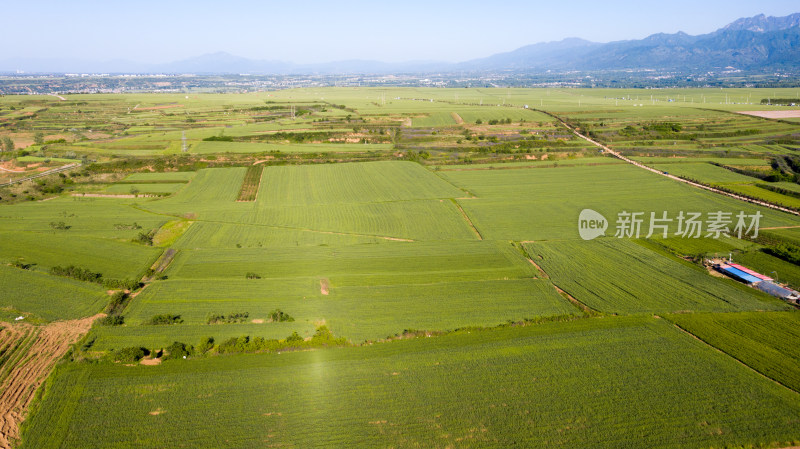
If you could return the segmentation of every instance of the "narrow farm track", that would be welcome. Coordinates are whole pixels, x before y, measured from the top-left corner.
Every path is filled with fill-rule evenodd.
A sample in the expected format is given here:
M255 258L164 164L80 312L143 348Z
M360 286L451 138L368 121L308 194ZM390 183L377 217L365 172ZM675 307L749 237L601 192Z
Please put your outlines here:
M479 240L483 240L483 236L475 226L469 217L463 209L456 199L452 199L453 202L458 209L469 226L474 232L477 236Z
M3 379L0 385L0 449L10 449L15 441L19 439L19 428L36 391L46 379L57 362L75 342L88 332L94 320L104 315L99 314L92 317L69 321L60 321L41 326L17 323L0 323L3 328L0 332L0 347L3 351L2 366Z
M770 203L749 198L727 192L711 187L684 179L647 166L639 162L626 157L613 150L607 146L588 137L582 134L558 117L544 111L540 111L555 118L563 125L577 136L602 149L617 158L638 167L671 179L680 182L699 188L736 199L794 215L800 215L799 212Z
M1 184L0 183L0 187L8 186L39 178L53 174L58 173L69 170L73 168L79 167L82 165L79 163L70 164L33 175Z

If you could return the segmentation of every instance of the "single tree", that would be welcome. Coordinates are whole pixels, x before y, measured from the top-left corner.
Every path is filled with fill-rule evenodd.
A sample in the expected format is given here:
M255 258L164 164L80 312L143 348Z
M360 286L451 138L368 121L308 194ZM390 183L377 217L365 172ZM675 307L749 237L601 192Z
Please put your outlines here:
M12 151L15 149L13 140L9 137L5 135L2 139L2 146L5 151Z

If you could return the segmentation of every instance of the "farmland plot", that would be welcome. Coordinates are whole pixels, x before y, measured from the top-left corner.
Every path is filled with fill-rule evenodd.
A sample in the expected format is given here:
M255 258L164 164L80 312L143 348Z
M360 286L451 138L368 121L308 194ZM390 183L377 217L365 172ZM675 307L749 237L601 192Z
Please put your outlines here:
M800 391L800 352L796 341L800 340L800 312L775 312L771 313L706 314L670 315L668 319L710 344L743 362L757 371L795 390Z
M458 201L483 236L490 239L535 240L578 238L577 222L581 210L588 208L599 212L611 221L609 228L612 234L618 213L623 211L661 214L665 210L673 220L680 211L695 211L704 213L716 211L755 213L758 209L763 215L760 227L797 225L797 220L786 214L782 214L688 186L628 165L605 165L593 167L564 167L530 170L443 171L442 176L478 198ZM676 230L676 222L672 222L670 228L673 234Z
M486 331L465 331L439 338L423 338L355 348L170 361L154 367L102 364L74 364L61 366L24 434L24 447L175 447L183 445L200 448L227 446L254 448L267 444L299 447L346 446L357 440L361 447L427 446L432 440L457 447L546 447L553 446L611 448L632 447L669 448L774 445L800 438L794 417L800 415L797 394L766 379L727 356L686 335L661 319L617 317Z
M2 294L0 298L0 308L8 308L21 312L28 312L46 320L70 319L88 316L100 312L107 303L108 298L102 286L95 284L52 276L39 272L14 268L4 265L0 265L0 285L2 285Z
M604 312L625 314L636 313L661 313L683 311L716 311L781 310L789 307L782 302L741 284L713 277L701 269L660 255L629 240L602 239L589 242L579 241L567 241L525 244L526 248L534 259L550 276L554 283L591 308Z
M407 329L439 330L473 326L493 326L512 320L534 319L539 317L578 314L578 310L559 295L548 281L531 279L487 280L413 284L334 286L324 295L319 277L273 280L175 280L161 281L149 287L132 302L126 313L126 324L139 325L155 314L179 314L186 324L204 324L211 313L225 314L247 312L253 319L266 319L271 311L279 309L294 317L298 326L305 326L309 323L328 323L335 334L356 342L398 334ZM135 339L130 339L130 345L138 344ZM157 325L151 332L158 333ZM207 332L213 332L214 325Z

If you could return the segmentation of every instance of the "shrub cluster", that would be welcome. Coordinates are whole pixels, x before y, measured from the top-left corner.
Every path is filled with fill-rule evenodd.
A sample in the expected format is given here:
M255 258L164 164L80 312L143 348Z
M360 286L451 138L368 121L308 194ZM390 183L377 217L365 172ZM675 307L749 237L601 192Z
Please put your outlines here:
M148 325L166 325L179 324L183 322L183 320L180 315L166 314L159 314L155 315L143 324Z
M146 348L140 347L127 347L116 351L112 352L111 357L113 361L124 363L133 363L137 362L150 353Z
M231 324L243 322L247 320L249 316L249 312L244 312L240 313L235 313L227 315L217 314L210 314L207 319L207 324Z
M50 273L57 276L68 277L83 281L100 283L102 278L102 274L98 272L93 272L87 269L74 266L73 264L67 267L55 266L51 268Z
M232 337L216 346L216 352L223 354L235 353L273 351L292 349L328 346L343 346L347 344L346 338L335 338L326 326L321 326L317 330L312 338L307 341L295 332L284 340L268 339L261 337L250 338L249 336Z

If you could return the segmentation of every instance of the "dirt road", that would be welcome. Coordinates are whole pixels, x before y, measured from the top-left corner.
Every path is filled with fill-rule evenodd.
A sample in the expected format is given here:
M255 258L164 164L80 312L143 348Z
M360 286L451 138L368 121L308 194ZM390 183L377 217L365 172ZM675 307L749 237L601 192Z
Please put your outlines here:
M551 114L547 114L555 118L562 124L576 135L585 140L600 148L619 159L641 168L665 177L696 187L743 201L795 215L800 215L800 213L793 210L762 201L756 200L727 192L681 178L647 166L639 162L626 157L606 146L582 134L559 118Z

